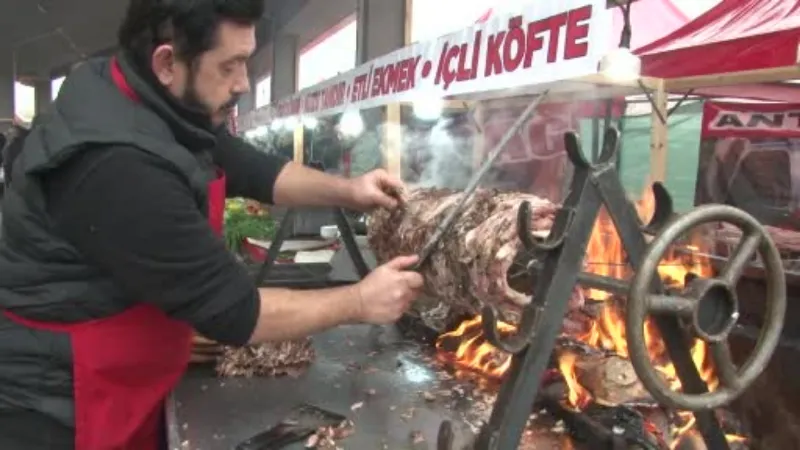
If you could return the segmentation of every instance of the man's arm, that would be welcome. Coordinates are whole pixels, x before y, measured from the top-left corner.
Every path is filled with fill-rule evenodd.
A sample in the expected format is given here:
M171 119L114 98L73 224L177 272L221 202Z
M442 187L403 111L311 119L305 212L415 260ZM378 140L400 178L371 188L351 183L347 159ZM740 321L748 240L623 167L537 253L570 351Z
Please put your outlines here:
M107 272L129 297L155 304L173 317L186 321L206 337L231 345L302 337L341 323L360 320L359 299L352 287L313 291L291 291L283 289L256 289L250 276L213 232L197 208L192 194L164 161L135 149L120 147L96 149L81 155L47 179L50 209L59 229L89 260Z
M378 206L391 207L396 206L396 196L403 188L401 182L382 171L377 171L362 177L351 179L333 175L292 162L276 155L267 154L260 151L242 139L226 133L220 136L214 157L216 162L226 172L228 195L246 197L263 202L286 206L340 206L357 210L368 210Z
M275 181L290 161L278 155L270 154L260 151L242 139L223 132L218 137L217 145L212 152L215 163L226 173L226 193L228 197L244 197L264 203L274 203L274 191Z
M241 196L267 203L273 203L285 206L326 206L330 205L349 206L353 196L350 180L321 172L290 161L282 157L260 151L243 139L225 133L220 136L214 156L215 161L226 173L229 196Z

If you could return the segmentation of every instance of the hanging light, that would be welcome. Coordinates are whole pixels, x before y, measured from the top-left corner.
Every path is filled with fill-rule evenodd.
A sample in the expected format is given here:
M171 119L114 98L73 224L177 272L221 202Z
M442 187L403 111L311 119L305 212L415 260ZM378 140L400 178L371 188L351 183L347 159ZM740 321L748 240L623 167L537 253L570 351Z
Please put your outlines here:
M441 116L444 109L444 101L439 98L432 98L430 99L421 99L412 103L414 115L419 119L425 121L437 121Z
M602 58L599 69L601 74L613 81L636 81L641 75L642 60L630 50L631 45L632 31L631 11L632 1L623 2L619 1L614 1L620 9L623 20L623 25L620 36L619 47L612 50Z
M342 134L349 137L358 137L364 130L364 123L359 110L349 110L344 112L339 122L339 129Z
M629 49L624 47L620 47L612 50L601 59L600 66L600 73L612 81L635 81L641 76L641 59Z

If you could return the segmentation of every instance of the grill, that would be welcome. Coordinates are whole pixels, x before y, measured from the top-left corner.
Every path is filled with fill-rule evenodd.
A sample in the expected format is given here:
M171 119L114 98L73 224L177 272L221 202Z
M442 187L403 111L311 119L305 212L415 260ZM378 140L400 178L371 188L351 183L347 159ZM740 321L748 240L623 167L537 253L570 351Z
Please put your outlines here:
M188 448L229 448L282 420L297 403L312 403L353 420L356 432L341 444L346 448L396 448L400 442L413 448L461 449L502 450L525 448L725 450L743 448L795 448L800 434L794 430L795 405L774 400L797 398L794 383L782 383L797 357L790 337L780 341L786 307L785 281L780 256L763 228L743 212L723 206L700 207L681 217L673 213L668 191L655 185L656 209L652 222L642 226L620 183L615 167L618 133L612 129L606 133L601 157L595 166L585 160L576 135L567 134L567 152L574 169L570 190L547 239L537 240L527 228L529 209L521 206L517 232L533 258L525 270L529 279L536 279L534 301L525 308L521 322L513 333L499 328L497 313L489 306L482 314L483 336L497 348L511 355L511 368L502 380L469 375L440 364L434 343L441 342L440 330L433 330L411 314L392 327L343 327L314 338L319 358L306 376L296 379L210 379L210 374L197 369L174 395L172 443ZM556 369L555 350L564 344L559 337L569 298L575 285L627 295L626 322L631 364L648 395L644 401L612 405L592 404L579 410L567 406L563 400L569 384ZM681 243L684 232L710 221L726 221L743 229L742 238L715 278L687 277L685 289L676 290L662 284L657 267L666 249ZM602 207L616 226L629 262L637 269L631 282L581 272L588 239ZM642 328L647 315L653 315L683 390L676 393L658 376L649 360ZM689 335L703 340L713 353L721 386L710 392L691 356ZM344 212L337 211L336 218L355 273L365 275L368 269ZM696 433L687 433L681 441L669 443L662 437L677 411L692 412ZM768 307L765 314L749 314L748 326L738 326L739 299L763 298ZM760 278L737 283L752 253L760 254ZM276 266L268 258L258 276L264 280ZM747 433L749 440L730 440L725 432ZM286 236L279 231L271 250L277 250ZM742 365L742 355L754 354ZM777 347L777 359L769 362Z

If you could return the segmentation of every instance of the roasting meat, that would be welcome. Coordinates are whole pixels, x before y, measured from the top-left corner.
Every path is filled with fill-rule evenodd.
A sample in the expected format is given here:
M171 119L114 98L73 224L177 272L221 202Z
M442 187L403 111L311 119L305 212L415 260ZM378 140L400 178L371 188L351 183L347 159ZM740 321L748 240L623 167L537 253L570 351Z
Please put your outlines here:
M252 345L239 348L226 347L217 363L216 370L219 375L227 377L280 376L286 375L297 376L304 372L314 359L315 354L311 339L307 338L300 340Z
M477 314L485 303L493 305L511 322L517 322L522 307L531 301L531 296L512 288L508 282L509 272L525 270L515 264L522 245L517 236L516 219L519 206L525 200L531 203L531 230L547 232L551 227L558 205L530 194L492 190L478 190L468 203L453 227L444 237L423 271L426 282L426 293L438 302L437 308L445 307L449 314ZM450 210L456 205L461 196L460 192L442 189L415 189L410 192L404 207L393 210L380 210L372 215L368 228L369 243L379 261L385 262L398 255L418 253ZM583 300L580 291L576 289L571 303L574 310L580 308Z

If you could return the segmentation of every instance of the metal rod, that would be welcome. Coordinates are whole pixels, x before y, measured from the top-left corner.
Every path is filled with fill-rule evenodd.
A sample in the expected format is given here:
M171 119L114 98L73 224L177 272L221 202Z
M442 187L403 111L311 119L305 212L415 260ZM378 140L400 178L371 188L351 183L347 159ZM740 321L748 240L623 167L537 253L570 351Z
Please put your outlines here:
M586 272L582 272L578 274L577 283L584 288L595 289L615 294L626 295L630 288L629 284L625 281L620 279L595 274ZM529 268L537 272L537 273L543 269L543 264L537 261L528 266Z
M266 277L271 270L279 254L285 240L289 237L295 217L295 209L289 209L284 216L271 244L259 271L256 276L256 284L260 285L266 281Z
M334 208L334 214L340 233L341 239L351 259L360 278L364 278L369 274L370 270L364 259L356 241L353 229L343 209L339 208Z
M545 90L529 104L527 108L523 111L514 123L506 132L490 153L486 160L470 180L457 204L453 207L445 218L425 245L419 254L419 260L415 267L417 270L426 262L444 234L451 228L455 221L462 211L464 206L472 196L478 187L481 181L497 159L505 149L508 143L520 129L524 123L528 121L539 105L546 97L550 90Z

